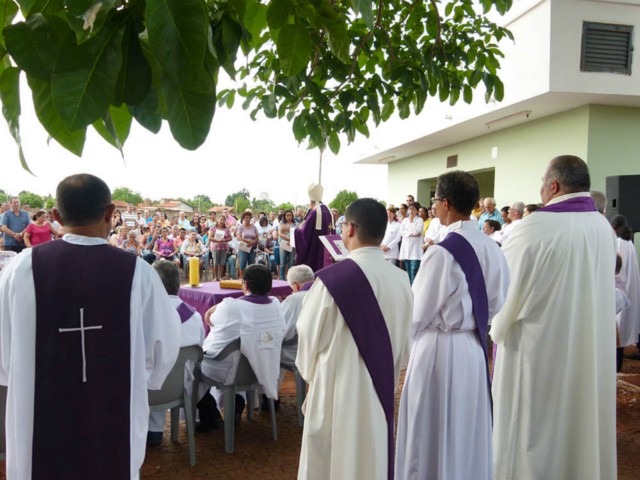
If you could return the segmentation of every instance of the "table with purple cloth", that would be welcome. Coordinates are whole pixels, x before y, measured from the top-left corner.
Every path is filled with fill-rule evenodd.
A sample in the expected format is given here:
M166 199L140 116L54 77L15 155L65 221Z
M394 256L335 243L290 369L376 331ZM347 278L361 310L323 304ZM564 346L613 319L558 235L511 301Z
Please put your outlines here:
M198 287L192 287L186 284L180 288L179 297L186 303L192 306L202 315L203 319L206 312L209 308L219 303L224 299L229 297L236 298L241 297L244 293L239 289L222 289L219 282L210 282L208 283L203 283ZM272 289L269 295L280 298L285 297L292 293L291 288L285 280L273 280ZM208 331L206 324L204 328Z

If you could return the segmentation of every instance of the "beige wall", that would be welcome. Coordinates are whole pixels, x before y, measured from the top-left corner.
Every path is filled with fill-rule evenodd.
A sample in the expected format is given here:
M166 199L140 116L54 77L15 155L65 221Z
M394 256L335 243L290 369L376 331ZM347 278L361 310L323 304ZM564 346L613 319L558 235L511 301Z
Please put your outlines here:
M488 191L489 187L488 179L481 180L483 196L493 194L499 205L508 205L515 201L522 201L526 203L539 203L539 193L540 181L549 160L558 154L574 154L586 159L588 149L589 107L582 107L577 109L496 132L430 152L420 154L410 158L390 163L388 167L388 201L394 203L403 203L406 192L424 190L418 188L419 180L432 178L451 170L459 169L467 171L488 171L495 169L495 183L493 192ZM446 157L458 154L458 167L446 169ZM493 148L497 148L496 158L492 158Z

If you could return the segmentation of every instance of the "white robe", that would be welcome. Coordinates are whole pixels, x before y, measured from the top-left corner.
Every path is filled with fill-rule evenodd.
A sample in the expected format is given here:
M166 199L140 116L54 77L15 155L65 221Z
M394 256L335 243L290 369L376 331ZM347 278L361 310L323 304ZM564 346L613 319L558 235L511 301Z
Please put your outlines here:
M511 223L503 225L501 229L498 233L499 235L496 240L502 245L506 243L509 237L522 221L522 219L515 219Z
M384 412L368 372L349 329L330 294L321 281L317 280L305 299L297 324L299 338L296 364L302 376L309 384L309 390L303 409L305 416L298 479L358 479L374 480L387 478L387 425ZM363 270L377 298L387 326L392 345L396 383L407 354L413 297L407 274L385 260L378 247L365 247L352 251L349 256Z
M305 297L308 292L306 291L299 291L288 296L281 302L282 311L286 324L284 336L284 341L291 340L297 335L296 323ZM297 342L293 345L283 345L282 350L282 362L289 365L294 364L297 351Z
M494 436L493 447L495 479L616 479L615 295L614 291L615 241L613 232L604 216L597 212L557 213L538 211L524 219L503 248L510 270L512 280L504 307L493 319L490 335L498 345L492 388L494 403ZM589 193L557 196L550 204Z
M387 227L385 231L385 235L380 245L383 245L389 247L389 250L384 253L385 258L395 260L397 260L399 255L399 244L401 237L400 235L401 223L394 221L387 223Z
M200 313L194 312L191 317L181 324L180 331L180 347L183 347L195 345L202 346L205 336L203 321ZM149 431L154 432L163 432L166 418L166 412L162 411L150 412L149 423ZM195 362L190 360L185 364L184 381L184 386L187 392L191 392L194 377L193 372ZM182 301L178 296L170 296L170 301L174 309L178 308Z
M13 479L31 479L31 463L34 409L35 353L35 291L32 270L31 249L27 249L15 258L2 272L0 279L0 384L9 385L6 418L7 454L7 477ZM130 305L131 351L131 424L130 428L131 460L131 478L137 478L144 459L149 414L147 389L160 389L166 377L175 363L179 349L179 334L180 320L156 272L139 257L134 272ZM83 245L99 245L108 243L104 239L66 234L62 241ZM108 445L104 453L108 456Z
M403 220L400 229L400 234L402 238L398 258L401 260L419 260L422 256L422 235L424 222L420 217L416 216L413 221L413 223L409 217Z
M443 239L446 232L446 227L443 226L438 217L433 217L424 235L424 242L427 243L431 240L433 243L437 244Z
M468 285L461 266L445 248L431 247L426 252L413 285L415 299L412 326L412 348L400 404L396 453L396 479L491 480L491 408L484 353L478 338ZM509 273L505 258L496 242L489 238L470 221L452 223L447 229L463 236L473 247L481 266L487 290L489 305L489 317L495 315L505 301L509 279Z
M216 356L230 343L246 335L259 331L262 325L276 325L280 332L280 342L284 333L285 323L280 304L275 298L271 296L272 302L268 304L256 304L234 298L226 298L218 305L210 320L213 325L203 344L203 351L210 356ZM214 360L204 359L201 365L202 372L208 377L224 384L230 384L234 381L240 358L240 351L236 350L224 359ZM278 360L280 355L280 347L278 347Z
M637 253L633 243L630 241L617 238L617 250L622 259L622 268L620 272L620 278L624 286L624 291L631 303L629 307L620 312L617 316L617 322L619 330L620 344L621 347L638 344L638 335L640 332L640 274Z

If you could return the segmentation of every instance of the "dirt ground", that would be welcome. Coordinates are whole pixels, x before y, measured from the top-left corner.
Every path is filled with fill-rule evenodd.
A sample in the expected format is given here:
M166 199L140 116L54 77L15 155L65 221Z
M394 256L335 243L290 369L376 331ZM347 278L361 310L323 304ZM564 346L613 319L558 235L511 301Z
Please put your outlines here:
M281 390L281 408L277 415L278 441L272 441L269 415L265 412L255 416L251 423L243 416L241 425L236 428L235 453L227 455L224 451L224 435L222 429L202 434L196 434L196 445L197 465L193 469L189 465L187 444L184 423L180 427L179 443L172 443L167 429L161 446L148 449L145 461L141 471L141 478L162 480L181 479L245 480L259 478L263 480L274 479L280 480L295 479L297 471L302 429L298 426L295 396L295 386L292 375L288 372ZM617 422L618 480L637 480L640 476L640 359L634 347L628 347L625 352L623 371L617 378ZM0 478L5 478L4 462L0 462Z

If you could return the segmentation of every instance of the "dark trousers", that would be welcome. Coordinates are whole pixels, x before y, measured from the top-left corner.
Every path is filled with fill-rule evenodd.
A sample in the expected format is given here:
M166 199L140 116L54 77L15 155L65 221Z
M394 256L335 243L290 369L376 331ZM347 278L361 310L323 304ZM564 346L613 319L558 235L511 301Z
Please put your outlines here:
M616 348L616 363L617 369L616 367L616 372L621 372L622 366L623 366L624 348L622 347L618 347L620 348Z
M200 420L200 424L209 427L213 426L219 422L222 418L218 409L216 400L208 390L207 392L197 404L198 411ZM239 419L245 406L244 398L240 395L235 395L235 417L236 424Z
M26 247L27 246L23 245L9 246L5 245L4 248L5 251L12 251L18 253L22 252Z

